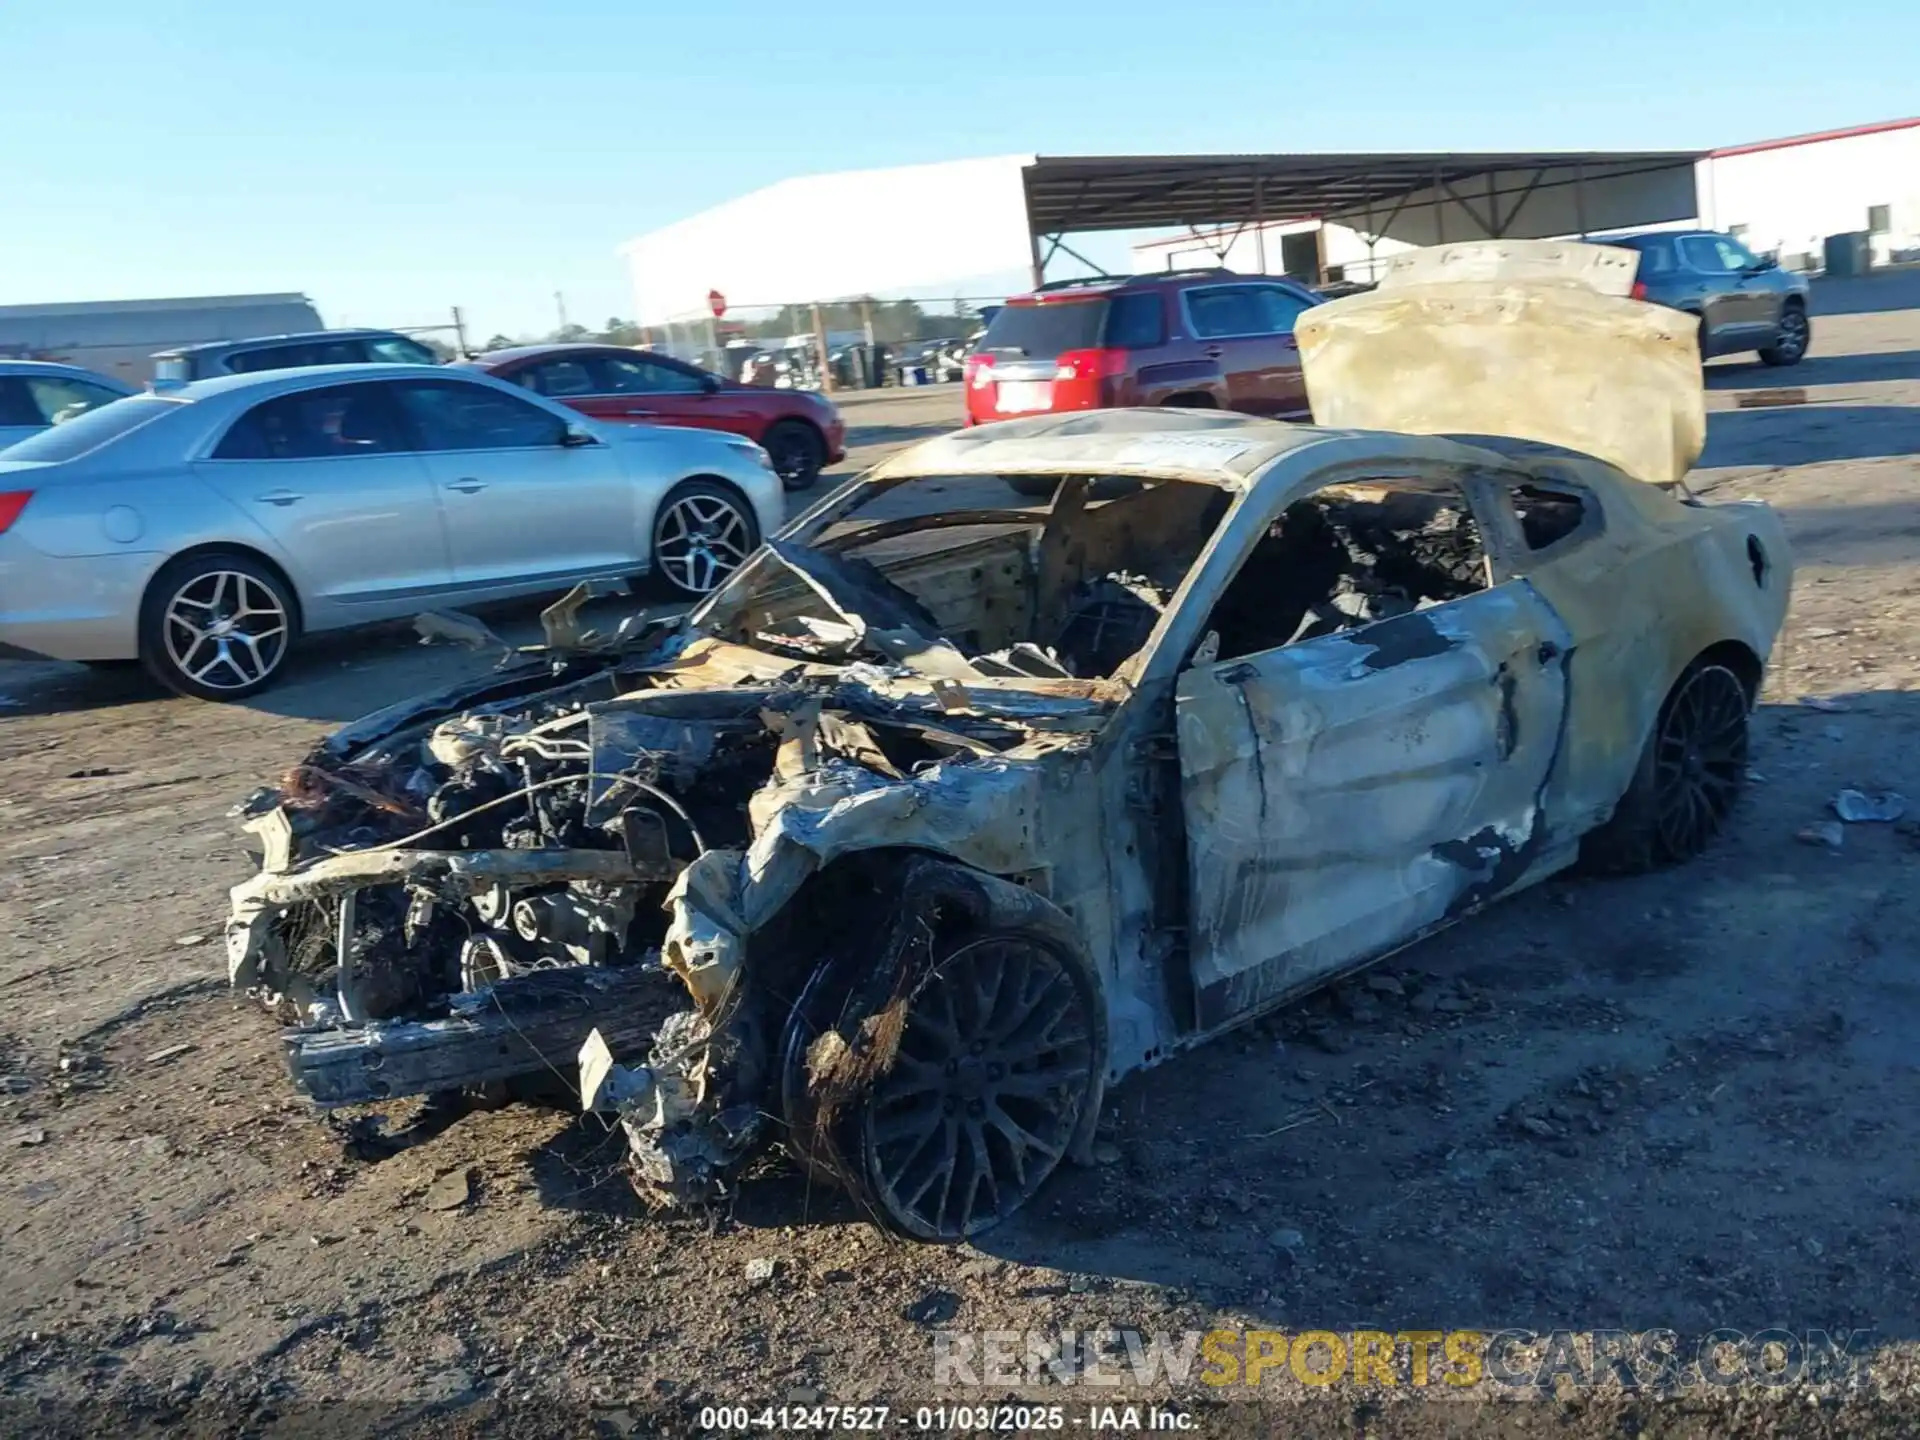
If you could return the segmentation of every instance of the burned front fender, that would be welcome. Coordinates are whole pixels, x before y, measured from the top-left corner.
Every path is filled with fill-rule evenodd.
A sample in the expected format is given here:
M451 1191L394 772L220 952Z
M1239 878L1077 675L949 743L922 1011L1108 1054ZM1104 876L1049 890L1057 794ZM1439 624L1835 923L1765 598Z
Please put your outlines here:
M837 858L855 851L900 848L935 852L992 875L1026 872L1040 862L1035 850L1043 771L1042 762L995 759L936 765L908 779L891 780L848 762L766 786L750 803L756 837L745 850L709 850L688 865L668 898L672 916L662 954L704 1010L717 1008L738 974L749 938L792 899L809 877Z
M591 1038L582 1053L582 1094L598 1097L623 1120L638 1173L656 1189L682 1202L712 1195L724 1174L763 1139L756 1117L770 1108L776 1034L791 1020L769 980L784 973L787 992L798 992L805 981L778 945L763 938L812 878L837 861L865 854L940 856L950 872L978 876L977 886L1029 894L999 877L1035 869L1045 761L995 758L936 764L910 777L889 778L844 759L769 782L749 803L755 839L746 848L707 850L683 871L669 895L670 919L661 958L683 981L697 1008L682 1017L671 1044L655 1043L644 1066L617 1066L601 1039ZM903 946L889 940L860 961L865 984L892 985ZM895 895L896 910L910 902Z

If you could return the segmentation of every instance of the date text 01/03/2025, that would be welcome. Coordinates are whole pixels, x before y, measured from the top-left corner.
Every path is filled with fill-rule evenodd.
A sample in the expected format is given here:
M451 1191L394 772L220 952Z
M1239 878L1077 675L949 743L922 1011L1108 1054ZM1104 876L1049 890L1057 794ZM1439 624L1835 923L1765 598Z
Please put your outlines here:
M882 1405L724 1406L702 1408L698 1425L705 1432L787 1432L882 1431L899 1428L920 1432L1038 1433L1073 1430L1094 1431L1190 1431L1195 1418L1184 1412L1151 1406L1097 1405L1069 1412L1067 1406L992 1405L922 1406L910 1411Z

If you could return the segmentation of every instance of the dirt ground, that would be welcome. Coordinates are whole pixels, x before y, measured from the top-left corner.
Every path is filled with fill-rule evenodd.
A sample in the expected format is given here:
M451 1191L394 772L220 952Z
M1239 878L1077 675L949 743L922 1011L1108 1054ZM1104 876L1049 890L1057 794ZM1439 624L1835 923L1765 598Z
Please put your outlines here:
M226 888L251 872L228 807L334 724L485 662L393 632L317 643L287 684L243 708L159 698L130 676L0 663L0 1432L126 1431L662 1434L815 1428L874 1419L817 1407L890 1404L882 1428L922 1432L1001 1427L1101 1428L1098 1405L1171 1408L1198 1434L1456 1435L1916 1434L1920 1418L1920 838L1910 824L1848 824L1838 849L1798 838L1842 787L1920 795L1920 273L1817 286L1814 354L1791 372L1726 361L1710 366L1711 442L1697 488L1779 506L1797 549L1796 596L1755 723L1754 781L1732 832L1701 862L1651 878L1551 883L1397 957L1376 973L1125 1084L1112 1096L1097 1167L1063 1172L1018 1221L955 1250L900 1244L771 1160L725 1218L663 1218L644 1211L617 1170L622 1145L596 1121L527 1106L452 1115L389 1107L414 1143L374 1158L344 1116L320 1117L291 1095L268 1017L226 995L219 934ZM1283 1361L1257 1390L1161 1375L1101 1388L1086 1359L1008 1384L935 1377L935 1345L990 1330L1082 1334L1114 1327L1148 1332L1613 1330L1849 1332L1872 1366L1865 1385L1747 1383L1668 1395L1599 1387L1302 1385ZM940 431L960 408L953 387L851 401L857 464ZM1025 1397L1042 1410L980 1417L951 1409ZM1804 388L1805 403L1745 409L1742 396ZM749 1405L746 1427L704 1410Z

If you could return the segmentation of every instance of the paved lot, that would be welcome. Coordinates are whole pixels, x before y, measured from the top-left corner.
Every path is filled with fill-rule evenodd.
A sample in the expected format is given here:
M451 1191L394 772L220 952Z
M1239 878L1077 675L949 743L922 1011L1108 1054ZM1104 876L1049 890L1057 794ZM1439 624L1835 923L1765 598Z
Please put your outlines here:
M924 1399L931 1393L930 1329L1607 1327L1864 1329L1906 1409L1719 1397L1711 1411L1626 1397L1476 1410L1372 1400L1345 1387L1284 1412L1289 1434L1670 1434L1696 1423L1726 1433L1911 1434L1920 1302L1920 851L1909 828L1853 825L1838 853L1795 841L1843 784L1920 795L1920 274L1817 288L1814 354L1793 372L1722 362L1710 367L1711 445L1697 484L1710 495L1759 495L1782 509L1798 553L1797 595L1756 726L1755 784L1733 836L1695 866L1630 882L1553 884L1393 961L1398 988L1330 995L1128 1084L1113 1100L1108 1167L1062 1175L1033 1213L972 1247L941 1251L886 1242L844 1207L771 1165L720 1231L644 1214L615 1173L618 1146L568 1115L521 1108L465 1115L376 1163L289 1097L266 1018L221 994L218 930L225 888L249 872L226 808L332 724L482 663L396 632L316 644L290 682L249 707L209 708L70 667L0 664L0 1406L96 1400L99 1425L134 1429L215 1407L267 1426L324 1397L358 1402L357 1423L535 1431L565 1415L574 1434L713 1401ZM954 386L850 401L856 465L940 430L960 408ZM1206 1387L1163 1380L1094 1399L1215 1401ZM1231 1409L1203 1411L1203 1433L1272 1433L1273 1422ZM468 1203L441 1210L428 1188L449 1172L471 1174ZM1743 394L1804 388L1804 404L1742 409ZM994 1401L1005 1388L947 1390L946 1403ZM1041 1392L1085 1410L1087 1390Z

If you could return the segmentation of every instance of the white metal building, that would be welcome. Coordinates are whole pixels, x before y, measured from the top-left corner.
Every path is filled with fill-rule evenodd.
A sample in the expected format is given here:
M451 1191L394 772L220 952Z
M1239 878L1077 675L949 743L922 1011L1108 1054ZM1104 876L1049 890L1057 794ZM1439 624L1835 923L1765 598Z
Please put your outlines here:
M1650 152L1267 154L1159 156L1008 156L790 178L626 243L619 252L630 264L638 322L650 325L704 315L710 291L724 296L730 312L856 297L1002 295L1040 280L1058 255L1081 259L1067 236L1141 234L1177 225L1218 230L1251 228L1257 246L1270 235L1285 245L1287 222L1316 216L1408 244L1507 236L1519 238L1666 221L1695 213L1694 166L1701 151Z
M196 343L320 330L320 315L304 294L266 294L186 298L0 306L0 356L60 361L80 365L139 385L152 378L151 357L156 351Z
M1696 181L1702 225L1739 233L1751 250L1780 254L1788 264L1800 254L1820 258L1826 236L1868 231L1874 265L1920 256L1920 117L1743 145L1711 152L1698 163Z
M733 312L861 295L1003 293L1009 275L1022 275L1031 261L1020 176L1025 157L992 157L887 169L810 175L786 179L627 242L618 251L630 266L638 324L655 325L706 313L708 292L719 291Z

